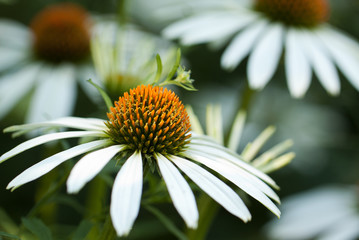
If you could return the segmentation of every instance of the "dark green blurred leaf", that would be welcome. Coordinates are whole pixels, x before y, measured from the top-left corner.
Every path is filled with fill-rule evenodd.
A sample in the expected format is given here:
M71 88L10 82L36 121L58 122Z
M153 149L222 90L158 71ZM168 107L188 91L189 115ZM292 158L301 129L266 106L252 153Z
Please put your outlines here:
M36 236L37 236L39 240L49 240L53 239L52 236L50 229L39 219L35 218L22 218L22 222L25 227Z
M0 230L0 240L6 240L15 239L20 240L20 238L14 235L4 232L1 232Z
M171 219L170 219L160 211L152 206L148 205L144 205L145 208L155 216L156 216L161 223L174 235L179 239L183 240L187 240L187 238L183 232L179 230L175 224L173 223Z
M75 240L81 240L85 239L86 235L88 234L91 229L91 228L93 225L93 223L88 220L83 220L78 227L74 233L73 237L70 239Z

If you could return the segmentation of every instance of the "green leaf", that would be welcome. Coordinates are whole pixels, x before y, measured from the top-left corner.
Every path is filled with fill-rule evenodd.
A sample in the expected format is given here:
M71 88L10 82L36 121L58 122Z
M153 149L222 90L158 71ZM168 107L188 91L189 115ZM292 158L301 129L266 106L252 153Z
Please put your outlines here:
M153 84L156 84L159 80L161 76L163 67L161 59L158 53L156 56L157 70L154 81L153 80Z
M4 232L0 231L0 240L11 240L15 239L17 240L21 240L18 236Z
M93 223L88 220L84 219L86 220L83 220L75 231L71 239L74 240L81 240L86 239L87 234L89 233L93 225Z
M90 79L86 81L88 81L91 84L98 90L102 97L105 102L108 109L110 112L111 107L113 107L113 104L110 98L106 92L99 86Z
M144 207L155 216L156 216L161 223L175 236L179 239L182 240L187 240L187 238L183 232L178 229L171 219L170 219L160 211L152 206L146 204Z
M50 229L39 219L35 218L22 218L22 222L25 227L36 236L37 236L39 240L49 240L53 239L52 236Z
M181 55L181 51L182 50L178 49L176 55L177 53L176 57L176 61L167 77L165 81L166 82L172 79L172 78L175 74L176 73L178 68L180 64Z

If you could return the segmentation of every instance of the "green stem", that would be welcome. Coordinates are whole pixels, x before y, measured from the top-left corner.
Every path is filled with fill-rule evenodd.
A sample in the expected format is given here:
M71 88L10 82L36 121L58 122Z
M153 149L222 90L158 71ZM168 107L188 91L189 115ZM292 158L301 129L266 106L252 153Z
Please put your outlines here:
M199 210L199 220L197 229L188 229L186 233L189 240L201 240L206 238L209 229L213 221L219 210L219 205L211 198L207 195L203 193L202 193L200 197L198 202Z
M126 1L124 0L118 0L118 22L120 26L124 26L126 22Z
M115 240L117 236L116 233L116 232L112 224L111 218L110 214L109 214L106 219L100 236L99 240Z

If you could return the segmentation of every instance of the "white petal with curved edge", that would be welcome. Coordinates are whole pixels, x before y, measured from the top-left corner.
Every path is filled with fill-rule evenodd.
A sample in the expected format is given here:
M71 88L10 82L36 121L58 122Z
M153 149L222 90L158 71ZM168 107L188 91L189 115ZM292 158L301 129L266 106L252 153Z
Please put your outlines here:
M330 28L325 28L316 32L321 39L325 46L329 51L338 67L355 88L359 91L359 76L358 72L359 66L359 44L345 35Z
M34 165L24 171L16 177L8 184L7 189L13 188L17 188L22 185L34 180L44 175L65 161L82 154L99 148L104 146L108 144L108 140L98 140L95 141L79 145L58 153L50 157L49 157Z
M122 167L120 171L117 175L115 179L111 196L111 202L110 211L111 217L113 224L118 236L124 236L129 233L138 214L140 207L143 180L142 179L143 172L142 169L142 160L141 153L135 152L125 163Z
M269 176L250 165L242 160L240 156L233 152L219 145L204 139L196 140L193 136L192 139L190 143L189 142L189 147L193 147L195 149L200 153L204 152L202 153L212 154L218 158L218 159L222 159L224 161L229 161L239 166L258 177L274 187L278 187L274 181L274 180L269 177Z
M37 137L30 140L24 142L7 152L3 154L0 158L0 163L22 152L39 145L52 141L62 139L72 138L79 137L91 137L89 136L98 137L102 137L106 136L104 132L98 131L72 131L68 132L52 133Z
M37 123L33 123L20 125L15 125L4 129L4 132L18 132L14 135L19 136L33 130L41 128L58 127L63 127L74 128L84 130L104 130L106 129L106 125L104 124L105 120L93 118L66 117L62 118L61 118L49 121Z
M172 156L171 159L174 164L179 168L201 188L205 192L212 198L225 208L228 211L234 215L240 218L245 222L249 221L252 218L247 208L243 202L235 192L228 186L216 177L204 169L194 163L182 158L176 156Z
M311 80L311 70L310 65L308 61L303 53L303 48L302 50L301 42L298 38L298 33L296 29L289 29L287 33L286 40L285 63L285 67L288 86L290 92L292 96L298 98L303 97L309 87Z
M67 181L67 193L76 193L88 182L94 178L117 153L121 151L124 147L120 145L115 145L99 150L98 150L88 154L79 160L75 165L71 171L69 177Z
M242 32L238 33L225 50L221 58L221 66L226 69L233 70L245 57L249 53L253 46L256 41L267 25L267 21L263 20L258 20L244 29Z
M29 92L34 85L34 82L41 68L41 64L31 64L26 67L15 72L7 75L2 76L0 79L0 119L6 115L24 96L25 94Z
M160 171L163 177L172 200L175 207L179 213L185 221L187 226L191 228L196 228L198 221L198 212L196 204L195 198L188 184L184 178L172 163L166 158L163 155L159 154L156 157Z
M318 39L316 35L309 31L303 31L300 34L302 44L304 52L313 67L313 69L322 85L330 94L334 95L338 95L340 91L340 86L339 77L337 73L336 69L327 51L327 49L322 47L322 43L318 41Z
M194 160L210 168L220 174L240 188L245 192L260 202L265 206L277 216L280 217L280 212L276 205L262 192L250 178L248 178L248 173L234 165L229 163L222 163L200 155L188 150L186 154L189 158Z
M273 75L275 71L282 53L283 36L284 28L281 24L272 24L267 30L259 41L254 47L253 51L249 58L247 67L249 84L251 88L258 89L262 89L266 85Z
M29 55L27 49L21 49L6 47L0 47L0 72L7 69L17 65L28 58L29 58Z
M225 38L228 36L233 34L249 24L255 20L257 16L253 14L246 15L234 14L227 14L213 19L196 27L192 25L192 28L186 32L181 36L181 40L182 44L187 45L191 45L209 42L214 41Z
M26 121L27 123L36 122L63 117L71 115L74 107L76 96L76 91L75 71L74 66L68 64L64 64L54 67L46 67L39 78L38 84L30 105Z
M254 186L260 190L262 192L280 204L280 200L277 194L266 184L260 179L256 176L237 165L233 165L233 170L234 170L249 182ZM228 164L232 165L233 163L229 161L224 160L221 156L217 156L216 154L210 154L205 152L199 151L195 149L190 148L187 150L191 153L194 153L195 155L205 157L203 158L209 159L219 164L223 164L228 167Z

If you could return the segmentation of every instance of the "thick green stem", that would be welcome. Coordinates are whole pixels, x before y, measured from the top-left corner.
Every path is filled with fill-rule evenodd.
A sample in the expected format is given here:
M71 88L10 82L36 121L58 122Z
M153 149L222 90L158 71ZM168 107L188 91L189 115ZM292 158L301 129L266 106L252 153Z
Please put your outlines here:
M211 198L207 195L203 193L202 194L198 202L199 210L199 220L197 229L188 229L186 233L189 240L201 240L206 238L209 229L213 221L219 210L219 205Z

